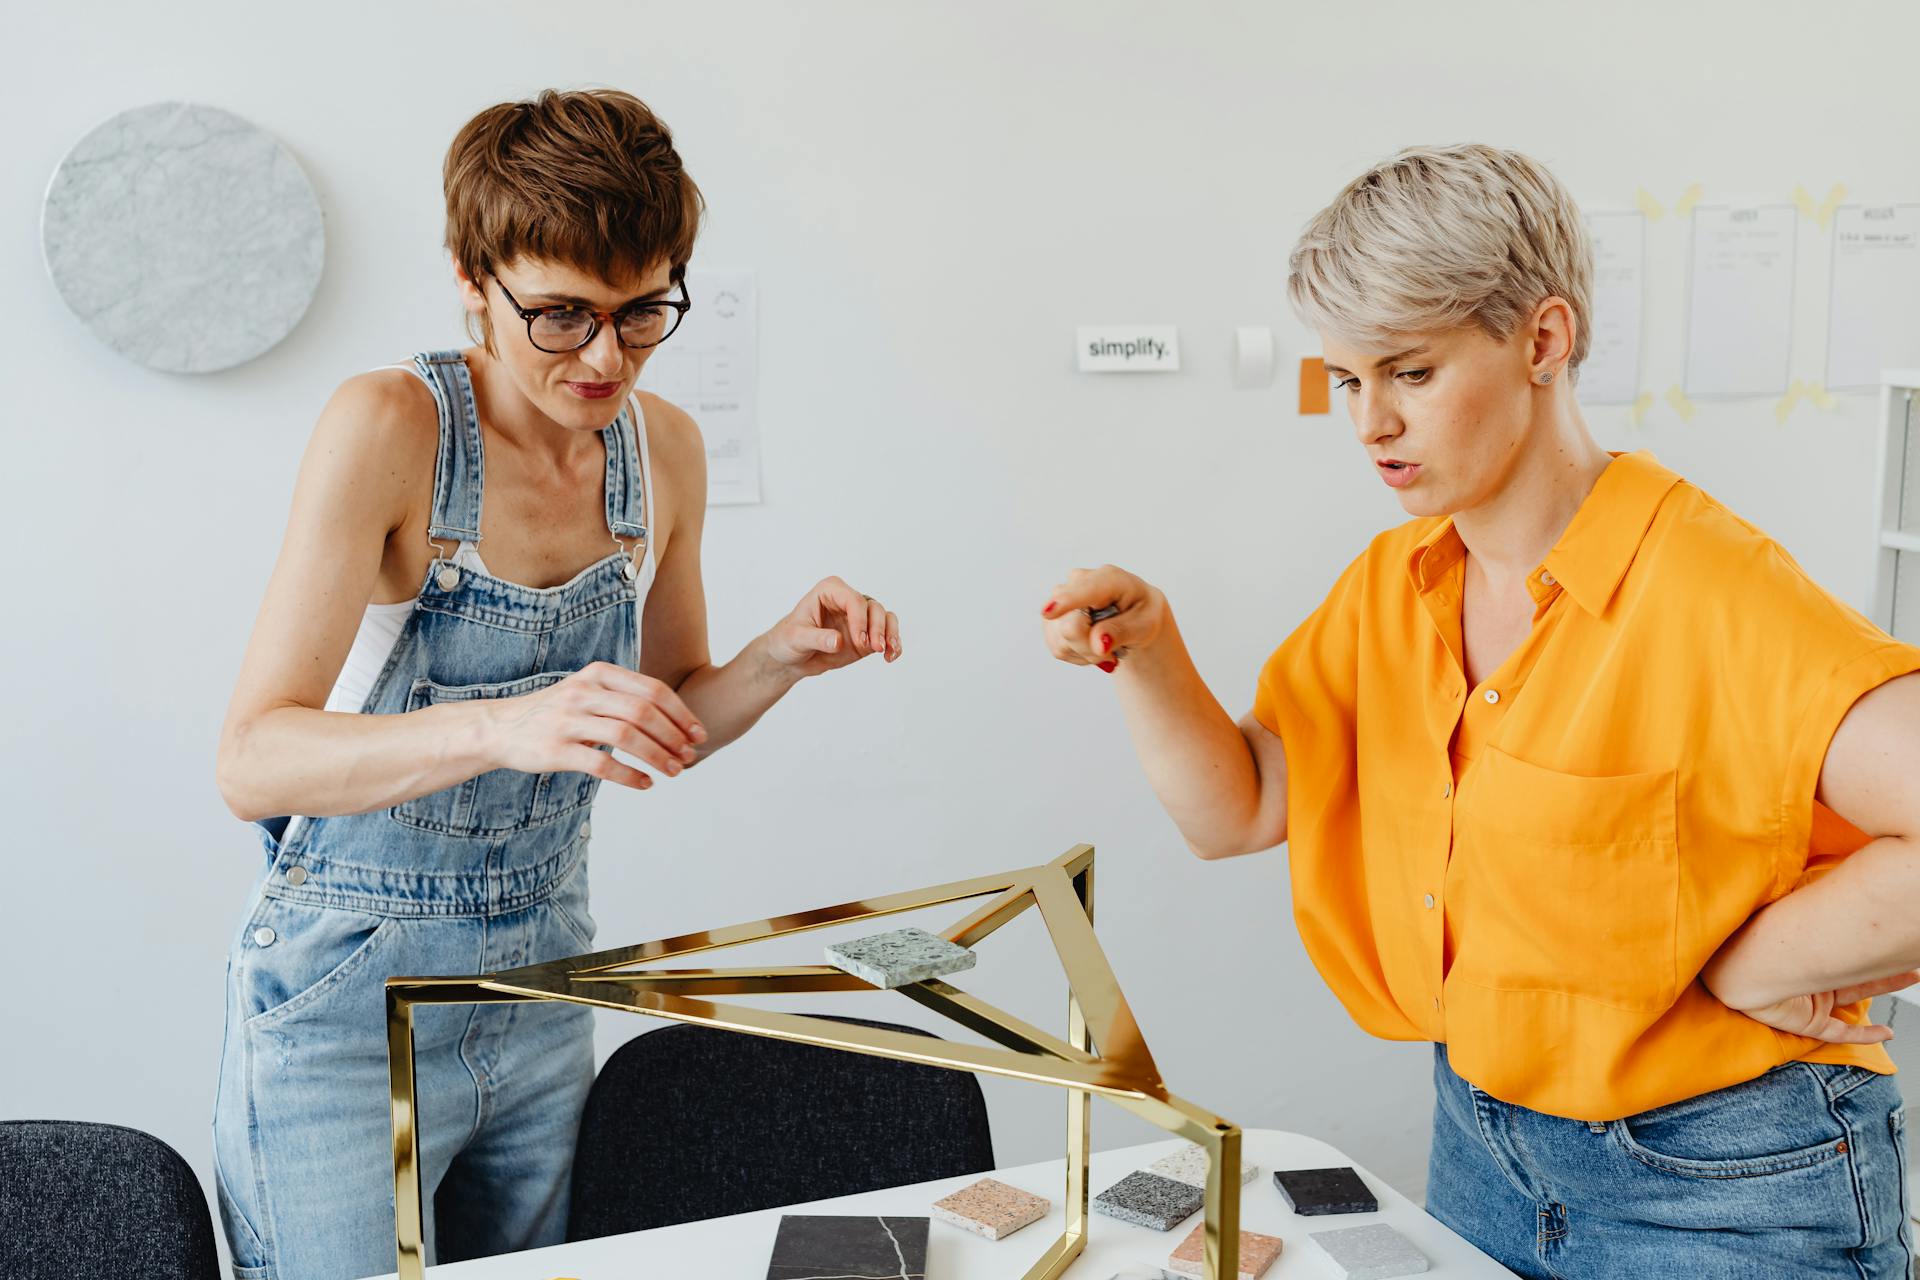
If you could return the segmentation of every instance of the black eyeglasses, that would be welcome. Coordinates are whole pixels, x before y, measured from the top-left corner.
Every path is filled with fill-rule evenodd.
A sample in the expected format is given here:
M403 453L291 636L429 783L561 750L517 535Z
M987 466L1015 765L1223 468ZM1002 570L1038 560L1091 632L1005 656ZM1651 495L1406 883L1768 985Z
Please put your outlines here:
M664 342L678 327L691 305L684 279L679 282L680 298L636 303L611 313L571 304L523 308L497 276L495 282L511 306L527 324L529 341L537 350L557 354L578 350L593 341L603 321L614 324L619 343L630 349L646 349Z

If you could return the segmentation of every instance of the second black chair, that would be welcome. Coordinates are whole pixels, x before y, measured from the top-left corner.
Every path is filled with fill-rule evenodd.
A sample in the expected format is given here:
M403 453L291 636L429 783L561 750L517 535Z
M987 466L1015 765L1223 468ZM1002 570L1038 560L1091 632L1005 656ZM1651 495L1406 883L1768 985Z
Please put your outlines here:
M568 1239L577 1240L991 1170L994 1162L984 1097L972 1074L680 1023L637 1036L613 1054L601 1070L587 1102L574 1164ZM925 1035L917 1029L855 1019L834 1020Z

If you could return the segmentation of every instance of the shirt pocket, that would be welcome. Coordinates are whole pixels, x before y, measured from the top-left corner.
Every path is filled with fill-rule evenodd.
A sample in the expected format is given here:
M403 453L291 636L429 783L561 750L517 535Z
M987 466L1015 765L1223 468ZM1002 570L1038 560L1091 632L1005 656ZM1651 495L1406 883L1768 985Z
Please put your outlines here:
M1465 878L1452 975L1487 988L1563 993L1630 1010L1665 1010L1678 996L1676 952L1680 877L1676 830L1676 773L1672 770L1609 776L1585 776L1550 770L1489 747L1476 767L1471 789L1461 799L1462 835L1453 856Z
M502 836L567 816L590 805L600 780L586 773L572 772L533 774L510 769L496 769L449 787L390 807L389 817L403 825L442 835L485 838ZM546 688L573 673L559 670L499 683L447 686L425 679L414 680L405 710L412 712L429 706L520 696Z

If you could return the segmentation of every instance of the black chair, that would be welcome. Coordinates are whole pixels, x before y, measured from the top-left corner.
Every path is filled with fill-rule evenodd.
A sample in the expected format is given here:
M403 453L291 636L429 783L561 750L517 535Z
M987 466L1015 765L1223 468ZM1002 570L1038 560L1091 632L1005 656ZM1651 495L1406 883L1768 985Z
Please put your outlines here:
M584 1111L573 1168L568 1240L583 1239L991 1170L994 1162L984 1097L973 1074L678 1023L637 1036L611 1055L595 1081ZM832 1020L927 1035L913 1028L847 1018Z
M66 1121L0 1121L0 1256L0 1275L10 1280L218 1280L219 1270L208 1202L193 1171L173 1148L150 1134L116 1125Z

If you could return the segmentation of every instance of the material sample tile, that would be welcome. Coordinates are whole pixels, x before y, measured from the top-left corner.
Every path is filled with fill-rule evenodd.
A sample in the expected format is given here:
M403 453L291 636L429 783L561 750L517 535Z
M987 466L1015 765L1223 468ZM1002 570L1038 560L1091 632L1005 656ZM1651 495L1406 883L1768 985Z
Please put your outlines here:
M975 953L921 929L907 928L826 946L826 962L879 988L890 989L973 968L978 961Z
M1119 1220L1168 1232L1203 1206L1203 1193L1199 1188L1145 1171L1136 1171L1101 1193L1092 1201L1092 1209Z
M984 1178L934 1203L931 1212L935 1218L992 1240L1002 1239L1023 1227L1046 1216L1050 1209L1050 1201L989 1178Z
M1311 1233L1310 1238L1332 1258L1346 1280L1384 1280L1427 1272L1429 1261L1418 1249L1391 1227L1384 1224L1371 1224L1363 1226Z
M1147 1170L1168 1178L1204 1188L1208 1162L1207 1154L1200 1146L1189 1144L1184 1148L1149 1165ZM1259 1172L1257 1165L1242 1161L1240 1181L1243 1185L1253 1180Z
M925 1217L804 1215L782 1215L766 1280L816 1280L821 1277L834 1277L838 1280L926 1280L926 1259L929 1219Z
M1274 1181L1293 1213L1308 1216L1377 1212L1377 1199L1352 1167L1335 1168L1275 1171Z
M1281 1253L1283 1242L1279 1237L1244 1231L1240 1233L1239 1274L1242 1280L1256 1280L1266 1272ZM1203 1277L1205 1273L1205 1223L1195 1227L1169 1257L1168 1271L1181 1276Z

